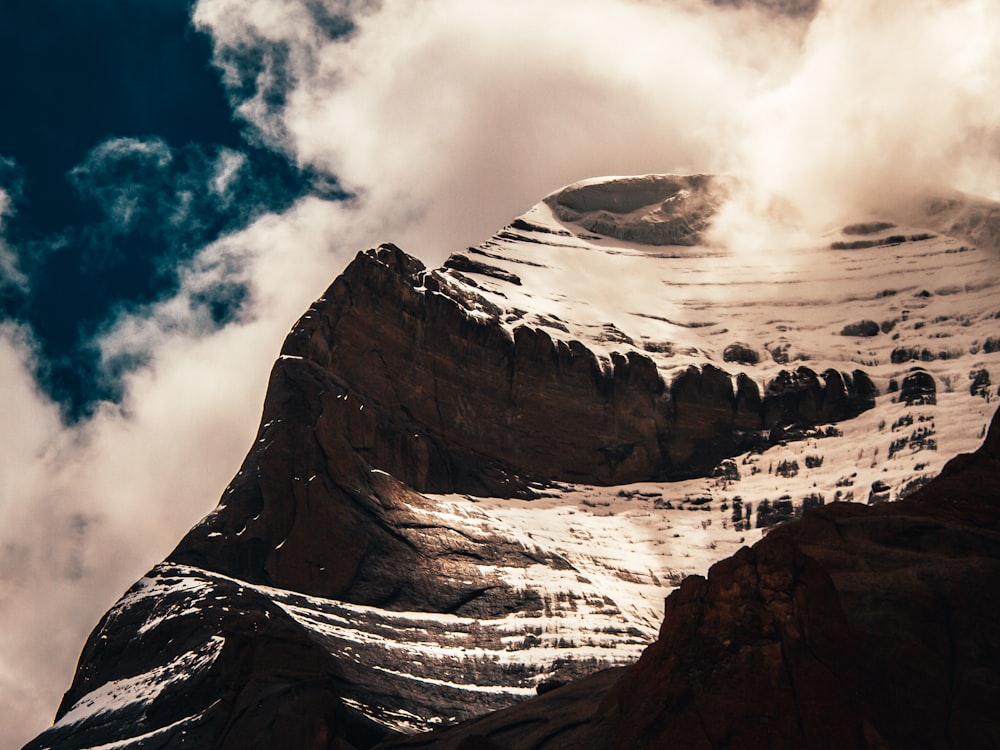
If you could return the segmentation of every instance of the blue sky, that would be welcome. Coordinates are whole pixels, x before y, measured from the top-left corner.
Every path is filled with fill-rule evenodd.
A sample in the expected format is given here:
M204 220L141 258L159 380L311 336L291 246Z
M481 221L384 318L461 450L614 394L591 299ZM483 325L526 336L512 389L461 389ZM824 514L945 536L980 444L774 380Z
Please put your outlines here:
M1000 199L1000 0L825 0L814 17L784 18L746 3L687 0L9 0L0 5L0 416L0 703L15 720L0 725L0 746L17 746L44 728L69 682L81 644L102 613L216 503L253 440L271 366L290 327L359 250L390 240L431 265L486 238L548 193L576 180L605 175L708 171L735 174L751 187L728 210L731 248L752 254L804 226L816 229L875 210L892 211L924 193L959 188Z
M119 374L134 363L122 361L103 367L92 341L120 312L156 301L177 292L176 267L221 234L241 228L265 211L283 211L302 195L313 192L338 197L337 181L296 168L287 155L261 144L247 125L236 119L212 58L211 37L189 24L193 4L187 0L74 0L5 3L0 28L0 98L11 115L0 118L0 186L11 197L3 235L12 266L0 284L0 315L29 326L40 352L36 374L44 390L60 403L71 420L89 413L98 399L120 398ZM247 290L235 282L207 291L203 302L220 325L239 315Z

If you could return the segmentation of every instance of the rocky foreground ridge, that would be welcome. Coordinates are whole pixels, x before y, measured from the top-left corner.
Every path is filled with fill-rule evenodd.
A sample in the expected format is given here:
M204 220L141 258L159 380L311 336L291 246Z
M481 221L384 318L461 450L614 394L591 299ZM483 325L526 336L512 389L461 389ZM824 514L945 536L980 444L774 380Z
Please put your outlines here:
M989 527L933 542L925 566L906 540L929 522L917 519L900 543L870 540L872 519L898 518L882 506L927 482L948 456L976 443L992 409L991 367L998 365L993 235L1000 236L996 207L954 200L930 205L923 226L871 221L845 227L805 251L806 262L758 263L699 243L728 187L713 177L655 176L583 183L554 194L484 243L431 270L391 244L361 253L293 328L273 369L257 439L217 507L106 614L91 635L53 726L27 747L371 747L377 743L511 706L545 688L644 657L625 672L603 672L509 711L528 733L498 728L506 713L439 737L442 743L472 742L477 733L502 747L559 747L564 738L595 747L656 745L668 726L690 745L750 747L762 737L811 736L811 706L830 706L829 722L874 746L905 747L895 726L868 707L897 709L896 661L867 674L894 611L913 614L945 600L953 617L967 618L947 576L922 572L912 600L868 603L868 586L909 587L916 570L943 568L965 577L966 562L995 559ZM834 501L853 498L880 507L872 516L847 505L829 506L793 527L837 531L806 546L784 528L676 591L662 620L660 603L682 578L758 539L763 528ZM776 705L799 710L751 715L744 698L774 688ZM956 690L965 666L955 655L928 664ZM960 731L934 713L932 729L952 741ZM990 696L994 666L973 681L977 694ZM969 641L977 655L996 641L982 641Z

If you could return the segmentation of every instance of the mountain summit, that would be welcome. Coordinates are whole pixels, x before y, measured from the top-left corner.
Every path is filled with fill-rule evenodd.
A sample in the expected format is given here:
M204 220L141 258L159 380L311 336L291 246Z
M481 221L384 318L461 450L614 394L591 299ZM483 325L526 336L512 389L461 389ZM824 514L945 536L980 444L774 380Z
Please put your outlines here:
M189 532L167 559L138 581L95 627L53 725L27 747L70 749L114 744L117 748L367 747L514 705L532 695L603 669L633 665L618 692L639 714L623 713L627 747L657 742L665 709L643 698L646 685L680 692L678 667L662 667L691 642L708 654L728 643L751 649L728 670L717 705L728 712L757 661L754 628L777 620L772 595L744 622L742 597L766 591L799 602L800 584L832 592L819 605L838 615L836 638L868 638L844 596L861 597L856 578L814 572L786 532L777 530L750 550L768 528L839 500L874 505L903 498L931 480L950 457L977 447L992 413L998 357L996 245L1000 237L1000 206L959 196L929 202L905 224L896 217L870 217L815 238L792 254L749 255L711 244L707 233L734 183L711 176L644 176L579 182L550 196L480 245L432 270L390 243L361 253L291 330L271 373L260 430L217 508ZM822 528L820 518L870 517L852 505L812 514L794 528ZM884 730L853 702L854 735ZM794 668L791 687L774 677L794 702L804 695ZM609 691L620 670L588 678ZM685 640L708 617L712 635ZM820 731L800 717L800 732Z

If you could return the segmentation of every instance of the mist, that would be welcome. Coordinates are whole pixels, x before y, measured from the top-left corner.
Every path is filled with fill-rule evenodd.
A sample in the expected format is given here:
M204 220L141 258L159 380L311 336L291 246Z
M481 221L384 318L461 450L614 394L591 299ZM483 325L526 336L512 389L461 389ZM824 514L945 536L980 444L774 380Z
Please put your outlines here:
M0 439L0 614L0 703L8 709L0 744L14 747L48 726L89 629L130 584L165 556L190 526L211 510L253 440L269 369L290 326L359 250L389 240L430 264L484 239L551 191L592 176L672 172L711 172L735 175L745 186L717 223L715 240L753 252L779 247L793 251L797 236L863 215L888 215L937 190L960 189L1000 199L1000 0L828 0L812 15L781 16L765 9L647 0L514 0L501 4L462 0L311 1L307 0L200 0L193 23L210 33L234 110L256 139L307 167L336 177L355 197L345 202L304 198L282 214L270 214L200 250L179 269L180 289L172 300L124 314L93 341L109 364L122 357L142 364L123 377L121 402L103 404L89 420L70 426L33 380L38 355L29 328L0 327L0 372L6 429ZM221 328L206 324L197 293L215 282L237 278L249 291L243 314ZM0 242L0 269L10 284L22 280ZM0 193L0 220L11 209Z

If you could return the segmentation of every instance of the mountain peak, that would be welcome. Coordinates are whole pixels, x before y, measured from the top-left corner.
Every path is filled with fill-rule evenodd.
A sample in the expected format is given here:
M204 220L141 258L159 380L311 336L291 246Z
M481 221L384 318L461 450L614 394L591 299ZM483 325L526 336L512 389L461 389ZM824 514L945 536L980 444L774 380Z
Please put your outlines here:
M272 370L258 435L216 509L190 531L170 556L123 597L94 630L54 727L29 747L75 748L118 742L195 743L204 746L309 746L313 735L356 747L508 706L543 688L608 667L632 663L661 630L661 601L686 577L760 539L766 528L843 499L875 505L906 496L935 475L948 458L977 445L992 411L1000 338L996 335L994 254L966 243L975 231L988 238L994 209L947 204L929 225L865 218L806 243L796 255L763 261L700 240L734 183L713 176L651 176L586 181L553 193L486 241L431 269L391 243L361 252L293 327Z

